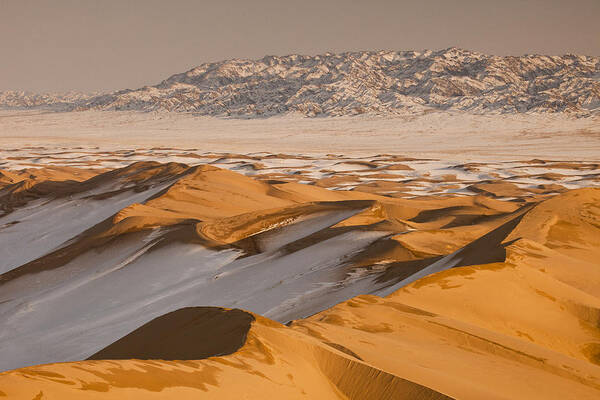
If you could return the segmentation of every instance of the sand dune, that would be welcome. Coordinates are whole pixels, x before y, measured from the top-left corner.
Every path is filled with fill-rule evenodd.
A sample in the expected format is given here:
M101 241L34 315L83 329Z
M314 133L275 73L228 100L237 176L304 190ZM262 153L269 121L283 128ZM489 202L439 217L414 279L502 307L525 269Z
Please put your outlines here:
M529 158L514 156L502 159L476 156L478 161L464 163L464 155L455 153L417 158L378 153L364 154L312 154L205 152L195 148L156 147L121 150L108 147L68 147L45 144L41 146L9 149L0 149L0 168L22 175L20 171L34 171L38 168L52 166L49 171L86 168L87 174L128 166L133 162L155 161L181 163L191 166L210 165L240 173L270 184L292 182L313 185L339 191L357 191L401 198L410 198L435 194L447 196L480 194L501 199L527 201L577 188L591 186L597 183L600 176L600 164L597 160L578 161L579 154L568 160ZM600 149L597 144L590 144L589 149ZM9 180L0 177L0 187ZM571 136L570 141L578 141Z
M231 354L240 349L246 341L247 335L252 323L256 319L250 313L235 309L227 310L214 307L195 307L177 310L159 317L153 320L89 357L90 360L116 359L151 359L174 360L191 360Z
M537 191L538 179L553 182L555 166L572 182L599 167L592 163L562 163L539 160L505 166L511 182L491 178L495 165L452 165L451 170L488 176L474 183L463 172L438 176L435 182L454 182L475 190L450 193L405 196L373 190L337 190L325 182L308 184L300 178L287 181L259 176L273 162L295 166L296 162L348 172L382 170L383 177L370 177L371 182L385 182L391 172L414 173L421 161L385 156L363 160L300 158L281 155L242 156L229 154L219 163L193 165L140 161L118 169L78 169L71 166L28 172L9 168L0 175L0 239L2 243L0 286L0 355L0 387L0 394L13 398L188 398L202 396L213 398L265 398L275 393L283 398L420 399L597 398L600 394L600 271L600 188ZM383 166L386 161L409 168ZM519 186L513 181L535 179Z
M318 340L261 317L255 316L242 347L233 354L201 360L185 361L152 360L86 361L76 363L54 364L27 368L0 374L0 379L4 395L20 398L34 397L40 393L44 396L104 398L195 398L199 397L233 399L242 397L263 398L275 395L287 398L321 398L344 399L372 398L383 399L445 399L449 397L426 387L381 370ZM208 313L227 313L210 324L188 318L190 313L199 314L193 308L174 312L187 320L190 331L204 328L209 332L199 332L201 336L218 333L222 324L238 326L248 330L248 320L235 315L244 312L235 310L227 311L216 309ZM139 349L139 338L145 345L144 354L154 354L161 346L152 340L145 343L145 339L172 335L172 326L162 326L168 331L161 330L160 321L155 320L125 338L137 335L136 342ZM198 338L191 336L185 338L180 335L176 343L196 347ZM117 343L106 350L114 353ZM26 384L32 380L36 381L36 387ZM214 341L212 346L221 346Z

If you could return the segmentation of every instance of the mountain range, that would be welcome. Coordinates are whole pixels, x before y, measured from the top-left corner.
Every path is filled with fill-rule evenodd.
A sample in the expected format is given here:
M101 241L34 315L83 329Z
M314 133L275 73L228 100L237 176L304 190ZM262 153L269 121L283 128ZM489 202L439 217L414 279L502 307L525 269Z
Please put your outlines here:
M98 94L70 92L65 94L38 94L15 91L0 92L0 108L42 108L58 111L104 110L171 111L225 117L262 117L292 113L308 116L340 116L364 114L391 116L440 110L492 114L565 112L580 117L600 114L600 57L568 54L560 56L535 55L515 56L493 56L456 48L437 51L367 51L309 56L302 55L268 56L258 60L237 59L202 64L183 73L176 74L155 85Z

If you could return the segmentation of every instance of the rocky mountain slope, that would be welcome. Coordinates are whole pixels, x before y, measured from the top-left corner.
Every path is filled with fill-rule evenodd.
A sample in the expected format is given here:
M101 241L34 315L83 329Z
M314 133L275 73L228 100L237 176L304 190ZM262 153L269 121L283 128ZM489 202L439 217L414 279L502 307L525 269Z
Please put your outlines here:
M600 115L600 57L574 55L552 56L535 55L499 57L455 48L439 51L370 51L310 56L295 55L283 56L267 56L259 60L232 60L203 64L186 72L174 75L156 85L99 95L35 95L17 92L0 92L0 107L34 107L47 106L62 110L121 110L194 112L201 115L242 117L265 116L287 113L298 113L308 116L331 116L369 114L391 115L434 110L464 110L481 113L568 112L578 116Z
M34 93L23 91L0 91L0 108L17 109L21 109L50 108L56 111L66 111L73 110L76 105L84 103L97 95L76 92L58 93Z

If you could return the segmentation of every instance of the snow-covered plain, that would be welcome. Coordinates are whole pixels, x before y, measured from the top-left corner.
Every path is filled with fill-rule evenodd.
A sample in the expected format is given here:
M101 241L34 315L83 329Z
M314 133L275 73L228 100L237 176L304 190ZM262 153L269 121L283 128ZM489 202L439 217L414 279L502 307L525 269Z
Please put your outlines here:
M597 164L600 159L600 117L576 118L563 114L533 114L477 115L460 112L434 112L425 114L390 117L363 116L327 118L307 118L290 115L259 119L229 119L195 116L190 114L157 112L152 113L97 111L58 113L30 111L0 111L0 169L17 169L52 165L103 169L122 167L136 161L180 162L190 165L211 164L247 175L303 183L330 178L337 178L325 186L331 189L346 190L379 182L397 183L399 187L379 188L377 194L393 194L402 191L404 197L425 195L431 193L472 194L466 187L487 180L500 179L525 189L555 183L569 189L596 185L600 175ZM531 159L589 163L579 168L547 167L530 163ZM357 162L374 162L376 166L361 165ZM396 169L394 164L403 164L409 168ZM471 167L463 167L467 163L482 163ZM552 171L553 177L543 175Z
M477 115L464 112L434 112L391 117L359 116L352 117L312 118L290 115L258 119L231 119L195 116L191 114L159 112L128 112L94 111L59 113L26 110L22 111L0 111L0 137L3 149L18 149L27 146L66 146L70 148L96 146L106 150L135 150L156 147L175 147L181 149L194 149L201 152L242 152L293 153L305 155L343 154L354 156L369 156L375 154L399 154L410 157L440 157L464 162L482 160L492 161L531 158L586 160L596 160L600 151L600 117L576 118L567 114L521 114Z

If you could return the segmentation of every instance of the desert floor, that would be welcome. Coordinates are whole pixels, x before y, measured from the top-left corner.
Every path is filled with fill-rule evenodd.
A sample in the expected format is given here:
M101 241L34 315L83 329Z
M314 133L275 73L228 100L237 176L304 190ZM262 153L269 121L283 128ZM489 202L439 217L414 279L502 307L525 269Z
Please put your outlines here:
M596 399L600 397L600 127L598 119L570 119L564 116L474 116L438 113L391 119L368 117L313 119L286 117L252 120L235 120L147 113L91 112L60 114L4 110L0 115L0 299L0 398L30 399L214 398L455 399Z

